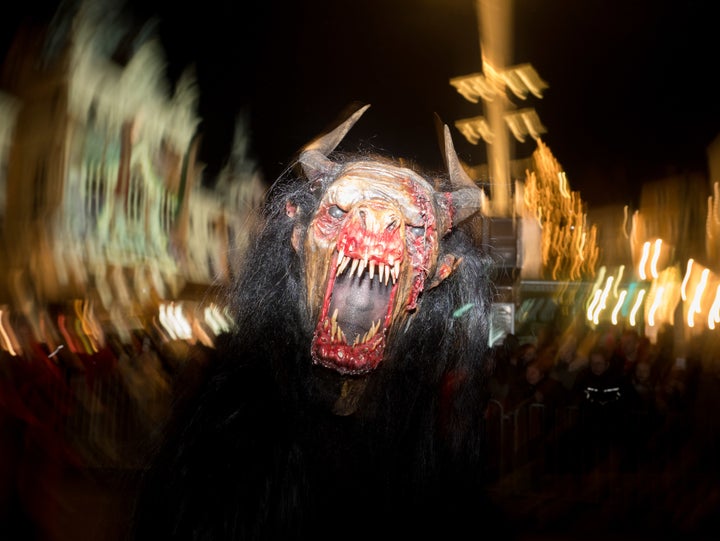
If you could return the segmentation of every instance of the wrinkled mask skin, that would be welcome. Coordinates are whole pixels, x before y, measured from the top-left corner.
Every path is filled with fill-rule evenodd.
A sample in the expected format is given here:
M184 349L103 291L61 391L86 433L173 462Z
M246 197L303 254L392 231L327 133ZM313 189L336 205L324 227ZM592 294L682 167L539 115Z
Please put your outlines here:
M356 162L348 165L325 193L306 235L305 250L309 301L317 318L312 347L313 362L346 374L362 374L375 369L383 359L389 328L393 325L402 325L409 312L415 309L429 273L435 268L438 251L438 234L432 187L411 170L370 162Z
M311 349L313 363L346 375L366 374L380 366L387 348L387 342L417 308L423 290L436 286L451 273L459 262L450 254L438 261L439 241L456 223L475 212L481 205L481 192L465 174L453 184L465 188L450 192L437 192L429 182L412 170L377 160L361 160L339 165L326 157L368 106L365 106L338 128L307 146L299 157L309 181L315 186L328 186L306 232L296 228L293 237L294 248L299 251L302 243L306 268L307 300L315 326ZM445 126L446 148L451 175L460 169Z

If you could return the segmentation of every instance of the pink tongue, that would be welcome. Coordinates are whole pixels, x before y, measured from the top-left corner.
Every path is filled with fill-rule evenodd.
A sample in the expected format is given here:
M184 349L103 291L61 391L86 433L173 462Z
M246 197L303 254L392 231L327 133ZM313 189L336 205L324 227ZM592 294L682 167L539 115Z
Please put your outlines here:
M373 280L369 280L369 275L365 272L359 279L356 275L349 279L347 272L336 279L333 289L329 311L330 317L338 308L338 324L350 342L358 334L362 337L364 333L368 331L373 323L379 319L382 321L386 313L391 287L380 283L376 276Z

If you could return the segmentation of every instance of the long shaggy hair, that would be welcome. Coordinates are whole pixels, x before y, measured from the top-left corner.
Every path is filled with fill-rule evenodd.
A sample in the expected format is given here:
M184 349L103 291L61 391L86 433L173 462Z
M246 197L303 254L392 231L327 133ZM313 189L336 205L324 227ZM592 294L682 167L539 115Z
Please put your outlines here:
M490 304L492 296L491 261L478 242L476 219L469 219L440 238L439 255L452 254L461 261L450 275L436 286L422 291L416 308L401 328L391 330L383 361L377 369L361 376L339 374L310 361L314 326L307 301L304 247L293 248L293 235L304 235L332 178L312 183L297 170L290 169L270 190L262 218L264 224L247 252L241 273L226 295L237 325L218 352L199 391L185 401L168 429L167 437L145 476L137 507L134 532L136 539L359 539L380 534L427 537L430 533L453 534L478 521L478 512L485 504L482 493L482 416L484 408ZM338 411L338 399L347 396L351 407ZM440 190L447 187L445 179L427 179ZM338 163L359 157L332 155ZM288 213L288 204L299 211Z

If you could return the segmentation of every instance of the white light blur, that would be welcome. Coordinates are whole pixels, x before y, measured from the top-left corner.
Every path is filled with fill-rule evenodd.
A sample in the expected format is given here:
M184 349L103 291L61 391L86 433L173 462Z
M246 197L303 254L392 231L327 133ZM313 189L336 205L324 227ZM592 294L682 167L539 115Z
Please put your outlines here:
M708 314L708 321L707 325L710 330L714 330L716 323L720 322L720 284L716 287L716 292L714 300Z
M594 292L592 300L586 312L586 316L589 321L594 321L594 317L595 309L596 305L600 302L600 299L602 294L602 290L598 289Z
M687 301L687 286L689 279L691 275L692 269L694 263L694 259L690 258L687 263L686 267L686 271L681 286L681 297L683 301Z
M646 291L647 290L641 289L638 293L637 297L629 316L630 325L635 327L637 323L637 313L642 305L642 304Z
M664 286L659 286L654 296L653 302L648 312L647 320L650 327L655 326L655 314L657 311L663 300Z
M695 314L701 314L701 299L706 287L709 274L709 269L705 268L702 272L701 279L695 290L694 297L689 309L687 322L689 328L693 328L695 324L694 318Z
M645 271L645 267L647 263L649 256L650 242L646 241L643 245L641 259L639 265L638 272L641 280L647 280L647 275Z
M595 308L593 316L593 323L597 325L599 322L599 318L601 311L605 309L607 305L606 302L614 280L614 276L609 276L606 281L605 287L603 289L598 302Z
M618 315L622 307L627 296L627 290L622 290L619 295L619 298L612 312L611 319L613 325L618 325Z
M653 256L651 260L651 267L650 269L652 278L657 278L658 276L657 265L658 261L661 251L662 243L662 239L658 238L654 244L654 249Z

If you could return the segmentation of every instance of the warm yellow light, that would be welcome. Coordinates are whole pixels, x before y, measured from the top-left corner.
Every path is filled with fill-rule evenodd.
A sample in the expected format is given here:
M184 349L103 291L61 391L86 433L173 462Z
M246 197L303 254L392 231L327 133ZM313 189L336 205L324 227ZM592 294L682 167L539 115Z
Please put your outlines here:
M618 295L618 288L620 285L622 278L624 274L624 270L625 266L624 265L620 265L618 269L614 284L613 294L617 299Z
M605 309L608 296L614 280L614 276L609 276L606 281L605 287L603 289L598 302L596 305L593 315L593 323L597 325L599 322L599 318L601 311Z
M691 257L687 262L685 275L682 282L681 287L681 297L683 301L687 301L687 286L691 273L694 261Z
M619 298L612 312L611 316L611 320L614 326L618 324L618 315L623 305L625 299L627 295L627 290L622 290L619 295Z
M694 328L694 314L701 314L701 302L702 296L706 287L709 273L709 269L705 268L702 272L701 279L695 290L694 297L689 309L687 323L690 328Z
M715 323L720 322L720 285L718 285L716 289L716 294L708 315L708 321L707 325L710 330L715 330Z
M594 293L594 294L586 313L586 316L589 321L594 321L594 317L595 309L596 305L600 302L600 299L602 294L602 290L598 289Z
M658 260L661 252L662 243L662 239L658 238L654 244L654 251L653 256L651 262L651 274L652 278L657 278L658 274L657 267Z
M636 320L637 313L642 305L642 302L647 290L641 289L638 293L637 297L629 316L629 320L632 327L636 326L637 321Z
M3 318L3 310L0 310L0 335L2 338L3 345L6 350L13 356L17 356L17 353L13 347L12 342L6 331L4 327Z
M570 194L568 190L568 185L567 178L565 172L560 171L558 174L559 188L561 196L565 198L570 198Z
M660 306L663 299L664 287L660 286L655 293L654 297L653 302L648 312L647 321L649 326L655 326L655 314Z
M639 275L642 280L647 280L647 275L645 271L645 267L647 263L649 257L649 253L650 245L649 241L646 241L643 245L641 259L639 265L638 271Z

